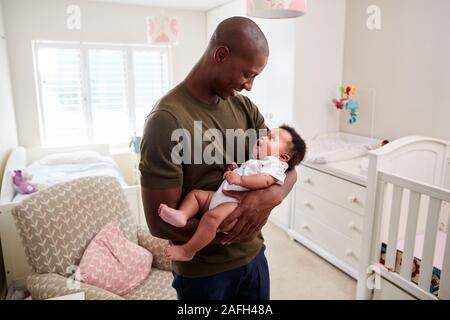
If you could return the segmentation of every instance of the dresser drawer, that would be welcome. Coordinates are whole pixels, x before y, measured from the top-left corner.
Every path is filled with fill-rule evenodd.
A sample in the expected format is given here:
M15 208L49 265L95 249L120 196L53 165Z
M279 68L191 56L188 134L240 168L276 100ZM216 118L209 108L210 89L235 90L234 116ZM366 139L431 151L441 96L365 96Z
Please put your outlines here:
M303 213L296 212L294 219L294 230L301 235L307 238L343 262L358 270L359 268L359 262L360 246L358 242L336 232L330 228L322 224L317 220Z
M328 174L301 165L299 171L299 181L296 186L315 194L336 204L360 214L364 214L364 208L366 188L346 180L340 179Z
M295 212L303 213L312 217L318 220L325 225L334 230L354 240L359 244L361 243L362 233L362 226L363 222L362 216L351 211L345 208L330 202L312 193L301 188L296 188L295 193L296 197L295 204Z

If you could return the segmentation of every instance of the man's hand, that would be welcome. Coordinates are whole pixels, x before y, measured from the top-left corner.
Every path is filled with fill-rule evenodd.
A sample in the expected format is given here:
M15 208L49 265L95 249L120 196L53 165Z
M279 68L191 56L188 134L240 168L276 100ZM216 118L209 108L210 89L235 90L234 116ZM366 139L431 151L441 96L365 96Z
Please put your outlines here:
M242 184L241 179L242 181L242 177L239 174L234 171L228 171L224 173L223 178L231 185L238 185L238 186Z
M267 222L269 216L273 208L280 204L282 200L281 193L274 191L278 189L267 188L260 190L245 192L228 191L224 190L223 193L228 196L238 199L240 202L239 206L223 221L219 228L220 229L224 229L236 219L238 219L236 224L223 239L222 243L244 242L253 240Z
M292 189L297 179L297 174L295 170L291 170L286 173L286 178L283 186L278 185L274 185L268 188L244 192L229 191L223 190L224 195L239 199L239 205L222 223L218 228L224 230L238 219L235 225L223 239L221 243L244 242L253 240L267 222L272 209L281 203L283 199L287 196Z
M240 166L236 165L238 164L234 162L228 166L226 170L226 172L232 171L238 168Z

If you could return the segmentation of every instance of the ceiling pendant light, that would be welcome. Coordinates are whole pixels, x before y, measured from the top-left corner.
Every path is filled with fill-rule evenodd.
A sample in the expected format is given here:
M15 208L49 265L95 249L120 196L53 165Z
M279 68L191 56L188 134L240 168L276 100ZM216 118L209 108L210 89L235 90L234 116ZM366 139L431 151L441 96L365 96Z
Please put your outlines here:
M307 5L306 0L247 0L247 15L251 17L259 18L278 19L289 18L293 18L302 16L306 13Z

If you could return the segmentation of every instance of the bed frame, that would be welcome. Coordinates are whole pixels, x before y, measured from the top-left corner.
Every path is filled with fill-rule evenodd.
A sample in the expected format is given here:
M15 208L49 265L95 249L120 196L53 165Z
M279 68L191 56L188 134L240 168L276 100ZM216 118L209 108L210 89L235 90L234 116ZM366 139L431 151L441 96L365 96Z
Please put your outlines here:
M11 174L12 171L20 168L25 168L32 163L50 154L71 152L78 151L97 151L103 156L111 156L108 145L100 144L92 145L58 148L31 148L17 147L11 153L6 164L4 172L0 197L0 235L7 282L8 287L12 285L23 286L26 278L30 271L19 234L10 211L19 203L12 201L15 195L15 191L12 183ZM130 206L130 210L134 216L137 223L146 225L145 216L142 203L139 185L125 186L124 191Z
M369 153L368 183L361 254L361 266L357 287L357 299L450 299L450 237L446 236L438 296L431 294L429 290L432 276L439 220L446 213L450 199L449 174L450 142L420 137L407 137L395 141L378 150ZM411 278L418 225L424 234L423 252L421 257L419 279L416 284ZM404 241L401 268L396 270L397 242L400 236ZM384 264L380 263L381 249L382 242L387 245ZM448 216L445 219L448 227L450 220Z

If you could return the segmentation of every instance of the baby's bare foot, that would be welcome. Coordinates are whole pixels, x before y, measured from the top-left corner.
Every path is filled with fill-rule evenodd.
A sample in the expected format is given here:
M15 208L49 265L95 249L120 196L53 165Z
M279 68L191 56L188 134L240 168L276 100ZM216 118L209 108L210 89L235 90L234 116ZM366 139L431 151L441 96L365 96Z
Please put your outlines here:
M174 226L179 227L183 227L187 224L187 220L182 211L174 209L169 207L165 204L160 204L158 211L160 217L166 222Z
M170 260L177 261L189 261L193 259L194 254L186 251L183 246L167 246L164 250L165 254Z

